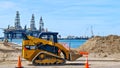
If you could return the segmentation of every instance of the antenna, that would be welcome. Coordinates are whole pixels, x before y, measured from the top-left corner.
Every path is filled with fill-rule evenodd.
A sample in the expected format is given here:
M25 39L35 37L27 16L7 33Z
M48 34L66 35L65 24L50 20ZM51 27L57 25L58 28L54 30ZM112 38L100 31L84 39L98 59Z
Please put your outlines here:
M91 25L91 32L92 36L90 37L94 37L93 31L93 27Z
M88 37L87 36L87 34L86 34L88 31L89 27L87 27L85 31L85 33L83 37L84 38Z

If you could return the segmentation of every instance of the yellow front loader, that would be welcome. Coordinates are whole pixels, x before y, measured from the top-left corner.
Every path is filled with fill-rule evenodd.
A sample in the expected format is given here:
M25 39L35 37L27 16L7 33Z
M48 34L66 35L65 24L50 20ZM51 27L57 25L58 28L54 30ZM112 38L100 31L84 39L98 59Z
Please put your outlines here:
M30 61L35 65L49 65L60 64L64 64L66 61L67 59L68 61L72 60L70 50L65 48L64 46L59 43L58 44L57 35L59 33L55 32L44 32L40 33L40 34L38 38L30 36L28 36L25 34L23 34L22 50L22 54L23 58L29 61Z

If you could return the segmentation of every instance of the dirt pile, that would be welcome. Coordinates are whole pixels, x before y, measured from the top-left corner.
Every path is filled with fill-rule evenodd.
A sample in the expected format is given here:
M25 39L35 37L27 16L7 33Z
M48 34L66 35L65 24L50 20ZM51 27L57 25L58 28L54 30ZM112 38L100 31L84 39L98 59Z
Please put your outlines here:
M18 55L21 55L21 50L15 49L10 46L3 44L5 43L0 43L0 61L4 61L17 60Z
M80 46L79 50L82 51L86 51L92 53L104 53L111 54L116 53L120 53L120 36L114 35L111 35L103 37L97 36L95 37L90 39L85 43L81 46Z

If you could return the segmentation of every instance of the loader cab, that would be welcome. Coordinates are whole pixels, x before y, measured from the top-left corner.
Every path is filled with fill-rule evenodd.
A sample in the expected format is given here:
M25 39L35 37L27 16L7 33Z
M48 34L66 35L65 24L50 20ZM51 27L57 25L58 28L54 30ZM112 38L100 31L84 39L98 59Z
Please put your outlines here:
M59 42L58 41L57 37L58 33L56 32L41 32L38 37L39 38L51 41L55 43Z
M39 53L35 51L39 51L41 50L45 51L50 52L57 55L58 53L58 47L54 46L56 42L57 43L58 42L57 37L58 33L56 32L41 32L38 36L38 38L35 38L36 37L28 36L24 33L23 34L22 50L22 56L26 59L30 61L31 61L35 54ZM38 41L38 39L39 38L43 40L43 39L47 40L51 42L51 41L54 43L50 44L44 44L46 45L42 44L42 41ZM37 40L38 44L33 43L36 42Z

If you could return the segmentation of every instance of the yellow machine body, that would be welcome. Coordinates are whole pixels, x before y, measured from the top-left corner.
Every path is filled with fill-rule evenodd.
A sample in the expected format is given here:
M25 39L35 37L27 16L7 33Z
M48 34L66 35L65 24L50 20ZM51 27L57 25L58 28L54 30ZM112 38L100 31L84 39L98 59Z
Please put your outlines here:
M66 61L67 60L69 61L74 59L71 59L71 55L73 56L80 57L75 55L76 54L72 55L70 52L70 49L64 47L62 44L58 43L57 36L58 33L44 32L45 33L41 33L38 38L36 37L30 36L26 36L28 35L23 34L24 37L22 38L24 38L22 42L22 57L27 60L30 61L35 65L44 65L48 64L46 65L60 64L64 64Z
M29 61L33 61L36 56L39 56L37 55L41 52L45 52L47 55L47 53L55 57L56 57L61 58L60 53L56 54L53 54L49 52L44 50L36 49L36 47L37 45L42 43L43 46L47 45L51 46L55 46L56 47L62 52L63 52L64 56L64 59L69 60L70 60L70 56L69 58L70 54L68 49L67 49L62 45L58 43L54 43L54 42L42 39L30 36L27 36L28 40L23 40L22 45L22 54L23 58L27 59ZM44 60L45 62L44 63L53 60L51 61L57 60L55 58L54 59L48 60Z

